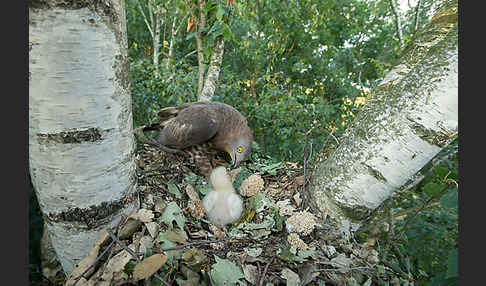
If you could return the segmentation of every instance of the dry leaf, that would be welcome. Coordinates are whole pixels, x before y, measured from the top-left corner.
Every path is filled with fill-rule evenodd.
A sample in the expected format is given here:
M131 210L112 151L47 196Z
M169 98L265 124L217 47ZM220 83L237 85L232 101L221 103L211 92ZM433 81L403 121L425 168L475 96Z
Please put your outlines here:
M185 231L178 229L174 230L170 230L165 232L165 236L168 240L182 244L187 243L188 236L187 235Z
M204 251L198 248L190 248L183 253L182 258L185 263L190 266L194 266L197 265L199 266L208 261L208 257L205 255Z
M153 220L154 216L153 212L150 210L144 209L140 209L137 214L136 217L141 221L147 223L151 222Z
M297 192L293 197L294 201L295 201L297 206L301 206L300 205L302 201L302 199L300 197L300 193Z
M297 274L288 268L284 268L281 272L281 277L287 280L286 286L295 286L299 285L300 281L298 274Z
M249 265L246 265L242 266L243 272L245 276L246 280L247 280L253 285L255 285L257 280L258 274L258 270L256 266L248 264Z
M152 238L156 238L158 236L159 226L156 222L150 222L145 224L149 233Z
M290 216L295 212L296 208L292 205L290 204L290 200L288 199L280 201L279 200L276 204L277 207L280 215L283 216Z
M99 286L106 285L110 285L111 281L114 280L119 279L122 275L125 266L132 257L130 253L124 250L112 257L107 263L105 268L100 268L96 274L92 276L92 280L96 280L93 282L98 282L94 285ZM128 248L133 249L135 248L135 244L139 244L139 241L136 241L128 246ZM99 281L95 278L98 277L101 270L105 270L104 271L101 277L101 281ZM76 286L80 283L78 282Z
M164 210L167 205L167 204L164 199L159 199L155 204L154 208L156 212L163 213Z
M301 281L300 285L304 286L308 284L314 280L319 274L320 273L315 270L318 270L317 266L313 264L309 263L305 263L302 267L299 268L299 276L301 279Z
M168 257L165 254L159 253L146 258L135 266L133 274L133 280L136 281L143 279L147 279L148 278L158 271L165 263L166 262Z
M188 17L187 22L187 27L186 32L188 33L194 30L195 29L194 20L190 17Z
M200 201L199 195L198 194L192 185L188 184L187 184L185 188L186 193L192 202L193 201Z
M119 232L119 238L123 240L124 239L126 239L132 236L141 224L141 223L138 219L131 217L133 218L129 218L127 222L123 225Z
M140 239L140 246L139 251L144 252L146 252L147 249L151 249L153 246L154 245L152 237L151 237L148 235L144 236Z
M208 234L207 231L203 230L199 230L199 231L191 233L190 234L191 238L195 239L200 238L207 238Z
M305 184L304 183L304 176L302 175L295 178L295 180L296 184L301 185Z

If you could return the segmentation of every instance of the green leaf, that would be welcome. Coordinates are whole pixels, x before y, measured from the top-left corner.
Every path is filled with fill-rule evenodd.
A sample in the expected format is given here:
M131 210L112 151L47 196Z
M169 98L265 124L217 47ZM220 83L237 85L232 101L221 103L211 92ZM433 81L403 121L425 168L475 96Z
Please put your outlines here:
M216 17L218 21L222 21L222 19L225 13L224 9L220 6L219 6L217 11L216 13Z
M133 261L130 261L125 264L123 272L127 274L132 274L134 270L137 263Z
M242 170L237 174L233 183L235 190L239 190L240 186L244 179L248 178L252 173L246 167L242 167Z
M251 209L254 209L257 213L262 211L269 207L270 206L270 202L266 195L262 193L257 193L249 199L249 204Z
M194 184L195 186L198 179L198 177L195 173L191 172L184 177L185 182L186 182L194 186Z
M150 248L146 248L146 250L144 254L144 258L148 258L148 257L152 256L153 252L152 254L152 249Z
M310 257L314 257L314 259L316 255L316 251L311 249L307 249L309 250L299 250L298 253L298 257L304 260Z
M438 176L441 181L442 181L449 172L449 169L444 167L443 167L438 166L433 169L434 173Z
M441 206L447 209L449 209L453 210L457 212L458 206L458 199L457 188L450 189L445 195L444 194L440 200L440 202Z
M280 215L278 209L273 209L273 217L275 221L275 228L277 231L281 231L283 228L284 222L286 221L286 217Z
M447 259L448 264L447 265L447 269L445 277L447 280L447 278L451 278L458 277L458 250L457 248L449 251L448 256L448 261Z
M196 35L196 31L192 31L194 32L189 32L191 33L187 34L186 39L186 41L191 39L192 38Z
M173 183L169 183L168 186L168 192L175 195L177 197L175 198L181 199L182 197L182 195L177 186Z
M211 276L214 281L215 285L234 285L242 282L238 280L245 277L240 267L231 261L226 259L222 259L215 255L216 263L212 267L211 272Z
M160 243L161 248L169 248L177 246L177 244L171 240L167 232L161 232L156 239L156 241ZM169 251L167 252L168 258L167 264L173 265L175 261L176 261L181 258L183 250L172 250L174 251Z
M222 34L223 32L223 27L222 22L218 21L215 21L213 25L211 27L207 34L210 35L212 35L212 39L213 39L218 36Z
M429 195L432 196L437 193L441 191L444 187L446 185L442 183L440 184L433 182L429 182L423 186L422 190Z
M300 263L306 261L304 257L308 254L307 253L303 253L303 257L297 255L297 250L295 246L285 245L279 248L276 253L277 257L281 260L291 262L298 262Z
M235 40L234 35L231 30L229 26L225 22L223 25L223 30L224 40L227 41L231 39Z
M180 229L184 229L185 218L182 211L179 207L176 202L171 202L165 207L164 211L159 219L159 222L163 222L172 230L173 226L172 222L175 221L177 225Z

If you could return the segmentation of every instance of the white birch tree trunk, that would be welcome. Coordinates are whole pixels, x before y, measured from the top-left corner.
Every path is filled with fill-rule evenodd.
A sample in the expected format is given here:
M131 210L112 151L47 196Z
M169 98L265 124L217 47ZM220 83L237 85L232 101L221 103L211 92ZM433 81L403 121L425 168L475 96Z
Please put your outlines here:
M119 223L122 214L138 209L139 203L136 188L136 167L134 159L135 146L132 131L132 118L128 64L124 0L69 2L53 0L49 1L29 1L29 160L31 177L53 246L65 272L69 273L86 254L105 229Z
M224 36L219 36L215 41L215 43L211 52L211 56L209 65L208 70L206 74L203 78L204 78L204 83L201 92L198 97L198 101L210 101L213 96L217 86L224 52Z
M199 18L197 24L197 29L195 37L196 41L197 52L198 58L198 70L199 74L198 85L198 91L197 93L198 101L201 101L201 96L204 85L204 82L206 70L206 65L204 55L203 36L202 32L206 25L205 5L205 1L198 0L199 14Z
M162 18L161 14L160 7L157 6L157 11L154 16L155 20L155 25L153 43L153 61L155 69L155 77L158 78L159 74L159 65L160 45L160 29Z
M399 10L397 6L396 0L389 0L392 11L395 17L395 24L397 33L397 37L399 42L400 47L404 46L403 45L403 38L401 20L401 16Z
M174 15L173 18L171 29L171 35L169 44L168 53L166 64L166 69L169 69L173 61L173 55L176 38L177 35L184 22L185 17L183 17L179 23L179 25L176 29L177 21L177 20L179 16L179 8L180 7L176 6L176 10Z
M443 148L458 135L458 51L457 2L436 14L429 24L419 33L413 43L406 48L400 64L394 67L384 80L373 92L372 98L365 105L343 136L340 145L329 158L316 164L308 193L311 206L321 214L327 214L330 225L334 223L338 233L349 235L351 230L356 230L375 208L402 186Z

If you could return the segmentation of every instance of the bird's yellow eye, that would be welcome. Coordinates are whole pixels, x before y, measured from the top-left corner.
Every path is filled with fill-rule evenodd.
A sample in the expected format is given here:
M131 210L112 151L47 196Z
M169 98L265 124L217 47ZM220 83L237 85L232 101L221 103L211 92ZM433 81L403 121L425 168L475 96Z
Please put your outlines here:
M243 151L242 147L238 147L236 151L239 153L241 153Z

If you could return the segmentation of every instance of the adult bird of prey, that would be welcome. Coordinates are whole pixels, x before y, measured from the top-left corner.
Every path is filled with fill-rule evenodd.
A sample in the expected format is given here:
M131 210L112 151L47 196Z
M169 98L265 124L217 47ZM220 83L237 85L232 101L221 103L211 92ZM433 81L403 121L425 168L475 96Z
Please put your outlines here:
M230 155L233 168L237 167L242 161L246 160L251 152L252 134L245 117L237 110L228 104L212 101L205 101L201 102L188 103L172 107L168 107L163 109L158 112L158 116L160 120L158 128L160 131L156 138L157 143L167 148L181 150L190 154L194 159L196 165L207 178L209 176L215 164L214 160L218 151L226 152Z

